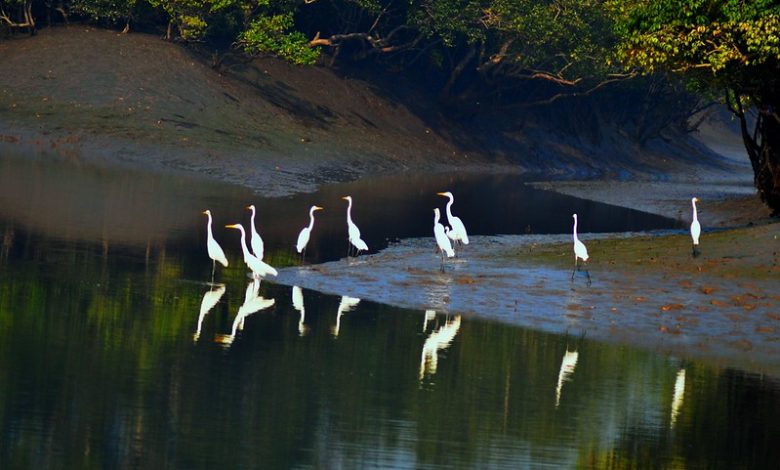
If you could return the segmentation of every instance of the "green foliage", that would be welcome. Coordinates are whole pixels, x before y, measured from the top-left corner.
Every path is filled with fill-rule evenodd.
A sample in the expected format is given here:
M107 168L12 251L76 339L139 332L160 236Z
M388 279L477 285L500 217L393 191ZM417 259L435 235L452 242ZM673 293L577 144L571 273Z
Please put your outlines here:
M245 51L251 54L264 53L274 54L296 64L313 64L319 56L319 50L309 47L307 38L303 33L293 30L293 18L291 14L279 15L260 16L252 21L246 31L240 34L239 43Z
M775 67L780 58L780 2L767 0L745 2L733 0L719 1L664 0L660 1L610 1L622 40L616 52L628 67L638 67L649 73L668 70L691 73L697 86L716 87L743 85L754 88L749 82L758 78L765 66Z
M134 9L136 5L136 0L70 0L70 11L77 14L96 21L101 20L106 20L113 23L131 18Z

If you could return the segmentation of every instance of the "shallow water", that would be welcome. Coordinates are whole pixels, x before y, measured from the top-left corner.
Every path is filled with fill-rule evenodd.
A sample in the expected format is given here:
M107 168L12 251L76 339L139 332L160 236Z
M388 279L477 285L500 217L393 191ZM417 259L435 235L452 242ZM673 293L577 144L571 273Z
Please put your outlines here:
M347 202L341 196L352 195L354 200L352 215L372 253L394 240L412 237L432 237L433 207L439 207L444 218L447 199L435 193L450 190L456 195L452 211L464 221L471 235L570 233L572 226L572 213L579 213L579 233L672 229L679 223L664 217L531 188L520 175L436 174L406 174L326 186L314 193L282 198L261 199L244 188L190 178L143 173L133 169L122 170L98 168L43 155L35 158L4 157L0 162L0 217L18 228L50 237L93 243L98 240L107 250L114 247L150 249L166 246L205 254L206 217L200 213L209 208L214 216L214 235L231 259L240 257L239 232L223 227L228 224L241 223L248 227L250 212L244 208L249 204L257 205L256 226L264 238L267 258L273 266L299 262L294 247L299 231L309 223L308 210L313 205L323 206L324 210L316 212L314 229L306 253L306 261L319 262L344 258L347 252L346 214Z
M578 336L561 336L468 317L402 309L305 290L293 301L293 289L263 281L254 292L234 254L232 268L216 273L220 285L208 285L211 268L204 251L202 208L236 207L224 213L240 219L246 191L167 177L53 166L53 176L43 176L49 166L25 160L32 170L22 185L19 173L8 175L8 160L0 159L1 182L33 189L28 197L15 197L2 189L0 278L0 467L160 467L470 468L659 466L772 468L780 461L775 441L780 432L780 384L773 379L634 348L600 343ZM369 227L373 216L362 212L355 219ZM344 189L328 188L329 194L336 203ZM62 180L53 196L51 179ZM583 205L575 210L598 218ZM562 217L574 209L563 206Z

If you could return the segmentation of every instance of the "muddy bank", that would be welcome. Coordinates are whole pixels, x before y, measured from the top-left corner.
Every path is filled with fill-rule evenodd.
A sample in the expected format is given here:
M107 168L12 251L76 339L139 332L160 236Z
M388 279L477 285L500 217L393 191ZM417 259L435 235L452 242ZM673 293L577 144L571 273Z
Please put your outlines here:
M478 122L458 122L437 111L434 98L405 84L386 76L382 83L366 81L322 67L298 67L269 58L252 61L226 60L218 70L211 67L208 59L148 34L129 34L76 26L68 28L47 28L34 37L0 42L0 151L13 147L16 152L36 152L71 161L137 167L147 171L185 171L248 187L258 195L275 196L313 190L323 183L353 180L366 175L457 169L463 171L521 171L556 178L606 177L624 179L644 176L655 180L670 172L693 172L705 167L720 173L731 173L734 164L684 136L656 140L641 148L615 129L602 129L598 141L557 132L555 123L526 118L516 128L507 124L506 116L493 116Z
M705 233L702 243L703 255L692 259L689 237L683 234L624 234L596 237L587 234L582 236L592 256L589 268L593 283L588 287L585 272L577 272L571 282L573 256L568 236L522 236L476 237L457 259L447 260L445 272L441 274L432 239L405 240L378 254L326 264L282 269L276 282L416 309L463 313L558 333L579 334L605 341L634 344L665 353L702 358L726 365L780 375L780 295L776 289L780 278L780 224L769 224L758 227Z

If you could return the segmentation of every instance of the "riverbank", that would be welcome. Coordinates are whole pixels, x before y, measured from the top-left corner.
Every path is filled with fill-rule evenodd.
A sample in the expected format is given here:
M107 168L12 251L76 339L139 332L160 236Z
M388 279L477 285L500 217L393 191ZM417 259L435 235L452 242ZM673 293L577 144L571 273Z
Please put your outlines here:
M127 167L136 172L182 172L249 188L255 195L276 196L313 191L324 184L388 174L424 174L443 171L513 172L537 175L535 187L664 215L688 223L691 196L702 198L700 218L705 228L701 258L692 259L686 233L581 235L591 251L591 286L578 274L572 284L570 235L479 237L441 274L431 238L404 240L379 253L316 266L283 268L277 282L413 308L474 315L558 333L575 332L600 340L630 343L675 354L703 357L726 365L777 374L780 361L780 320L776 290L778 274L778 228L756 197L748 164L731 156L718 156L696 140L662 141L640 148L617 135L605 137L599 146L577 144L577 138L561 139L542 127L524 129L508 152L494 154L451 138L456 131L434 123L365 83L317 67L303 71L272 59L233 65L219 72L186 50L143 34L123 35L84 27L75 32L64 28L0 46L4 66L0 71L0 152L37 153L65 165ZM716 232L713 227L742 227Z

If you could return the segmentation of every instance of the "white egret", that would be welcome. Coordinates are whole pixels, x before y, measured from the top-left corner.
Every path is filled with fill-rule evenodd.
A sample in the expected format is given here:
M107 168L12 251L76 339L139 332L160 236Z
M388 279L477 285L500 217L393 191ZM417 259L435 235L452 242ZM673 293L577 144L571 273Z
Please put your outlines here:
M699 244L699 240L701 232L701 226L698 220L696 202L700 201L696 196L691 199L693 215L693 219L690 227L690 231L693 243L692 254L693 257L697 257L700 253L698 248Z
M332 332L334 336L338 337L340 329L340 320L343 314L349 312L354 308L360 303L361 299L347 296L342 296L338 307L337 314L336 325L333 327Z
M562 388L565 381L569 380L575 369L578 358L578 352L576 351L571 352L567 349L561 363L556 390L556 409L559 405Z
M453 257L455 254L450 241L445 232L443 225L439 223L440 217L440 212L438 208L434 208L434 225L433 229L438 248L441 253L441 271L444 272L444 256L446 252L447 257Z
M574 221L573 228L573 239L574 245L575 263L571 278L573 282L575 270L579 270L578 260L581 259L583 264L587 262L589 258L586 246L578 239L577 232L577 226L578 220L576 212L573 216ZM588 279L588 285L591 281L590 274L586 268L586 272Z
M453 215L451 211L451 207L454 202L454 197L452 193L448 191L449 192L439 192L437 195L448 197L449 200L446 206L446 213L448 222L451 227L450 232L453 234L449 237L454 240L462 243L466 245L470 244L465 226L459 217Z
M214 278L215 265L218 260L224 267L228 267L228 261L225 256L224 252L213 236L212 231L212 216L210 210L204 210L202 213L208 216L207 231L207 249L209 257L212 259L212 283Z
M318 210L322 210L323 208L315 205L310 208L309 215L310 221L308 226L303 228L299 233L296 245L297 252L301 254L301 259L302 261L305 255L305 250L310 238L311 231L313 227L314 223L314 212Z
M246 233L242 225L238 224L234 224L230 225L226 225L226 228L231 228L239 230L241 233L241 244L244 260L244 261L253 273L253 277L256 278L263 277L269 275L276 276L278 273L276 269L259 259L251 253L249 251L246 244Z
M356 250L356 256L359 255L360 251L367 251L368 249L367 245L360 237L360 231L356 224L352 220L351 216L352 200L351 196L345 196L341 198L348 201L347 215L348 235L348 257L349 255L350 248L349 244L353 245Z
M226 286L223 284L219 284L216 289L207 291L202 298L196 331L193 336L193 341L197 342L200 336L202 322L207 313L217 304L226 291Z
M250 245L254 254L258 259L263 260L264 254L264 244L262 239L256 229L255 224L256 209L254 205L248 205L247 209L251 210L250 232L251 234Z
M454 243L457 242L457 237L454 232L454 231L451 230L449 226L444 226L445 233L450 240Z

